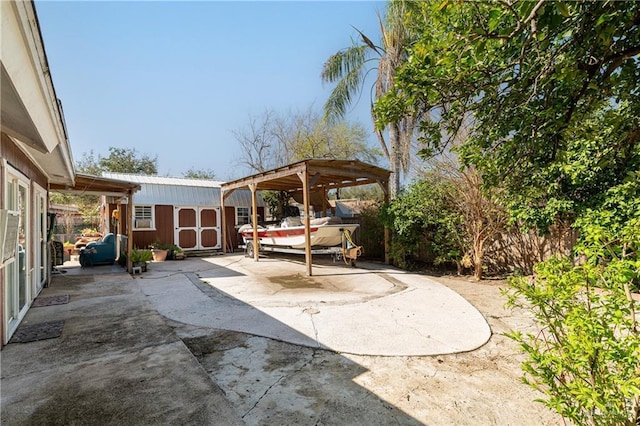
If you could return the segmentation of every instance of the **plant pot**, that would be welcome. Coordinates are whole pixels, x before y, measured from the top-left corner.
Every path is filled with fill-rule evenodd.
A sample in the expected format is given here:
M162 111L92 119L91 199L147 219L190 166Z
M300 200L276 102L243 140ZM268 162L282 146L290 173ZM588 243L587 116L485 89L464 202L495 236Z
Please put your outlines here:
M152 252L154 261L159 262L165 261L167 256L168 250L157 249L153 249Z

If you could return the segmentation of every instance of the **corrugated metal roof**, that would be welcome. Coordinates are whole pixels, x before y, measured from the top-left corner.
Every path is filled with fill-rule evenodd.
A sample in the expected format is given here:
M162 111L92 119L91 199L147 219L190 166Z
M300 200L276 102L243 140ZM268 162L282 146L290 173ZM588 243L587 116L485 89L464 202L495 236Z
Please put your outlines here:
M104 177L126 181L140 184L142 188L133 195L133 202L137 205L159 205L192 206L220 207L220 186L221 182L217 181L139 175L116 173L103 173ZM251 191L244 189L237 189L225 201L225 206L251 206ZM265 206L264 202L258 192L258 206Z
M194 179L158 176L142 175L120 173L102 172L103 177L121 180L134 183L145 184L176 185L182 186L203 187L210 187L219 188L223 182L219 181L200 179Z

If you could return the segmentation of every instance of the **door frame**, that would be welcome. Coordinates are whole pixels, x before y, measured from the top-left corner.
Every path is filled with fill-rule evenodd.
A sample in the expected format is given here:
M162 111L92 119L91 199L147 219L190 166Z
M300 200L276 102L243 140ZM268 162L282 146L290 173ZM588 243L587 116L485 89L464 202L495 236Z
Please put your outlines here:
M24 260L25 276L23 281L24 291L24 305L20 308L20 273L19 250L16 249L16 255L13 259L6 262L0 271L3 275L3 325L4 329L3 336L6 344L14 333L27 312L32 302L31 265L31 257L32 247L27 246L24 250ZM17 211L21 215L19 208L20 189L24 187L24 210L24 223L20 226L24 227L24 239L30 246L32 243L32 222L30 218L31 212L31 192L32 184L30 179L17 169L6 163L5 172L4 205L8 210ZM9 186L17 183L14 191L9 191Z
M174 233L174 241L178 246L180 240L179 235L182 230L193 230L196 234L196 246L188 248L181 247L184 251L195 250L212 250L219 249L223 246L221 244L220 207L208 206L174 206L174 222L175 226ZM195 226L187 226L181 227L179 220L179 212L186 209L195 211L196 222ZM202 231L211 230L217 230L217 238L216 245L211 247L204 247L202 244ZM214 210L216 213L216 226L202 226L201 221L201 212L204 210Z
M32 228L32 250L34 263L33 268L33 274L32 295L37 296L44 287L48 281L49 270L48 269L49 263L48 259L47 222L47 215L48 211L47 204L47 191L36 183L33 183L33 203L34 205L32 209L34 222Z

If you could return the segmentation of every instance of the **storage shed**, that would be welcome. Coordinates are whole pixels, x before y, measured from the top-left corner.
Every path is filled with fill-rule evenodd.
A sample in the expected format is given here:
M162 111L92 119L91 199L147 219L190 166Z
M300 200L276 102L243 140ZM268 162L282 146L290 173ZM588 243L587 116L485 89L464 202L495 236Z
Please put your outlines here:
M133 246L143 248L158 242L165 244L174 244L186 251L211 250L222 250L221 185L224 182L207 180L115 173L103 173L104 177L140 184L140 190L133 195ZM225 204L224 214L225 216L226 250L233 251L238 247L237 227L250 222L251 212L251 191L242 189L233 194ZM116 201L105 196L103 200L102 215L106 232L115 232L118 222ZM264 203L260 197L258 201L259 215L264 218ZM121 214L126 214L127 204L120 205Z

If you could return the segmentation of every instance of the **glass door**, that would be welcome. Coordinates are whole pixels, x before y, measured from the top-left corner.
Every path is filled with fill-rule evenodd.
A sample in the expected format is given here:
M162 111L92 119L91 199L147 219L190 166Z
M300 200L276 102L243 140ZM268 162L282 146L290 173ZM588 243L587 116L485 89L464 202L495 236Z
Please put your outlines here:
M39 186L34 184L35 202L34 214L35 223L33 235L34 259L35 263L34 268L34 279L33 294L37 295L44 286L47 279L47 221L46 198L46 191Z
M17 327L20 320L26 313L31 292L29 277L30 230L29 221L29 181L19 172L8 166L7 180L6 205L9 210L19 212L18 240L14 242L17 246L15 257L9 260L4 268L5 280L5 309L8 328L6 338L10 337Z

